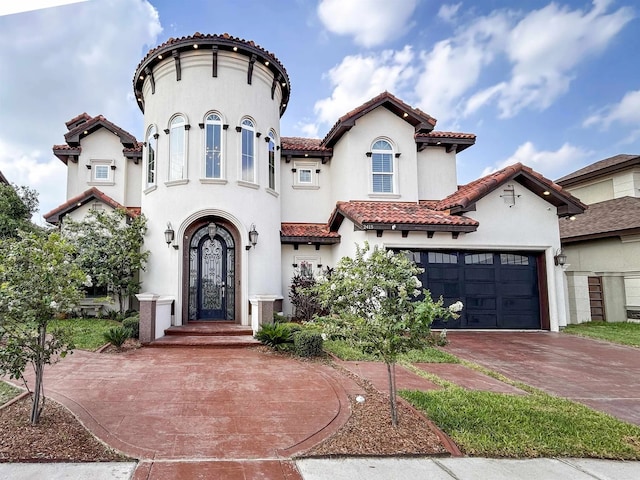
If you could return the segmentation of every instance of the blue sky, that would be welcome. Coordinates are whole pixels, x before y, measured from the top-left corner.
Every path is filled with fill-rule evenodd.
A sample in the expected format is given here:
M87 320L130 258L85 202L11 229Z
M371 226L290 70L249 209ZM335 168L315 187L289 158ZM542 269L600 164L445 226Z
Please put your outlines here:
M276 55L288 71L292 86L291 98L280 128L283 136L323 137L338 117L385 90L438 119L436 129L476 133L478 142L458 156L458 182L462 184L518 160L554 180L587 164L620 153L640 153L640 47L639 8L633 0L519 0L485 0L440 2L433 0L185 0L92 0L41 9L45 5L68 3L74 0L25 0L0 6L0 170L12 182L39 190L43 213L65 201L66 167L50 153L52 144L63 143L64 122L80 113L101 114L141 139L143 120L132 94L131 80L136 66L148 50L170 38L196 33L226 33L253 41ZM13 3L33 10L16 14Z

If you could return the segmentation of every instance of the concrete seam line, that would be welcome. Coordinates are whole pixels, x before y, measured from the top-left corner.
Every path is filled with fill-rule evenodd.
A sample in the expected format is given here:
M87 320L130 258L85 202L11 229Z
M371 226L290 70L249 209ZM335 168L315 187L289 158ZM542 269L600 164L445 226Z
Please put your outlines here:
M436 459L433 459L434 464L435 464L440 468L443 470L454 479L457 480L461 480L456 474L447 467L441 463L441 462Z
M556 458L556 461L557 460L591 477L597 480L602 480L601 477L597 476L586 470L580 466L573 463L566 459L560 458Z

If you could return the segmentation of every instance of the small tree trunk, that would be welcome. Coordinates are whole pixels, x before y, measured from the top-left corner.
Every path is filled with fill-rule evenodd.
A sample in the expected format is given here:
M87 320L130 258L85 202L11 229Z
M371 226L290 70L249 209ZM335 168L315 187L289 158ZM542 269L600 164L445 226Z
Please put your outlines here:
M391 363L386 363L387 367L389 383L389 388L390 406L392 426L396 427L398 423L397 414L396 384L395 373L395 362Z
M32 396L32 406L30 418L31 425L36 425L39 421L43 406L44 400L43 384L44 364L44 354L46 338L46 327L41 324L38 328L38 350L35 363L35 387Z

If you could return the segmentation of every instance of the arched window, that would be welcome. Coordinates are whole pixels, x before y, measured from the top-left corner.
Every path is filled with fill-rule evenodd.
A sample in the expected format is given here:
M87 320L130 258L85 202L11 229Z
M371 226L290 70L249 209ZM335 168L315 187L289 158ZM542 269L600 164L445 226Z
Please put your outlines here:
M249 119L244 119L241 125L242 141L242 170L241 179L247 182L256 183L255 178L255 128L253 122Z
M156 185L157 153L158 135L156 127L152 125L148 129L146 137L145 167L145 174L146 178L145 182L147 188Z
M170 154L169 177L169 181L182 180L185 176L186 141L186 122L184 116L178 115L171 120L170 127Z
M268 143L268 188L275 191L276 189L276 146L275 139L276 137L274 132L270 131L267 137Z
M222 178L222 119L217 113L210 113L205 120L205 156L204 160L205 168L205 178L213 178L218 179Z
M391 145L387 140L380 139L375 141L372 147L371 163L372 181L372 193L394 193L394 153Z

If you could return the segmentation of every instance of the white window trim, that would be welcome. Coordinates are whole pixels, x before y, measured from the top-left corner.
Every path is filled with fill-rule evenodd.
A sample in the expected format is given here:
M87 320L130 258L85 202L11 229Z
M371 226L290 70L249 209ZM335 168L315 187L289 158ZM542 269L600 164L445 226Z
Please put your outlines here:
M293 189L308 189L312 190L320 188L319 183L319 175L316 171L319 167L317 162L307 161L299 161L293 163L293 169L297 170L293 172ZM311 170L311 182L300 182L300 175L299 177L300 170Z
M147 130L146 143L144 150L143 148L144 159L143 157L144 165L144 170L143 174L144 176L145 194L158 184L158 149L159 139L158 130L155 125L150 125ZM152 140L155 142L156 149L154 161L154 182L148 182L149 168L148 159L149 145Z
M202 142L202 153L201 157L202 163L200 183L225 184L227 183L226 169L226 146L227 144L226 131L224 127L225 121L221 113L217 111L209 111L204 117L204 124ZM220 127L221 131L220 138L221 143L220 150L221 159L220 160L220 177L206 177L206 159L207 137L207 118L211 115L217 115L220 119ZM213 122L210 124L214 124L217 122Z
M269 160L270 151L269 148L271 142L266 142L267 148L267 185L266 190L270 193L277 197L278 195L280 181L279 183L279 155L277 145L277 137L274 131L270 130L266 138L271 140L274 145L274 184L273 189L269 182L270 169Z
M399 177L398 167L399 163L398 160L397 149L394 142L387 138L383 137L380 137L373 140L371 144L372 149L371 152L372 155L367 157L369 176L369 191L368 198L378 198L395 199L400 198L398 177ZM392 163L393 171L390 175L392 176L392 184L393 192L375 192L373 188L373 145L380 140L387 142L391 147Z
M240 122L240 138L239 147L240 153L239 157L240 161L238 166L239 170L238 179L238 185L259 187L258 180L258 167L259 163L258 152L256 137L256 133L257 129L255 120L249 117L243 117ZM244 130L252 131L253 151L253 179L247 180L243 180L243 142ZM242 124L246 120L251 122L253 126L251 129Z
M115 160L111 159L91 159L89 163L90 168L88 185L100 185L104 186L109 185L115 185L114 174L115 170L111 167L115 166ZM108 167L108 175L107 179L99 179L95 178L95 173L98 166L104 166Z
M188 118L183 114L176 114L169 120L169 154L167 182L165 182L165 185L170 185L177 184L174 182L183 182L188 179L188 143L189 132L186 127L188 124ZM182 127L184 132L183 162L182 165L182 177L173 179L171 178L172 161L171 157L172 153L172 148L171 135L173 132L173 128L179 128ZM178 117L182 117L184 124L180 126L173 126L173 121ZM158 170L156 165L156 167L156 173Z
M312 264L312 271L314 276L320 273L320 268L322 268L317 265L322 265L321 257L313 255L295 255L293 263L297 265L294 269L296 273L300 273L300 266L302 262L307 262Z

